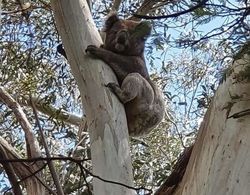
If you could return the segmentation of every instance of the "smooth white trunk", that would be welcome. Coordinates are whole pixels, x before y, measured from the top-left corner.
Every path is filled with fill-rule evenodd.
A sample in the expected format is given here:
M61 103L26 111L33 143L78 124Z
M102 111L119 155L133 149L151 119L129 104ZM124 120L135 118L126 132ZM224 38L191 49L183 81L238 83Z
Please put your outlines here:
M85 54L86 47L91 44L97 45L101 45L101 38L94 24L86 1L82 0L76 0L72 1L66 0L53 0L52 4L55 16L57 27L62 38L63 44L68 57L72 72L78 84L81 95L84 108L86 112L87 119L91 142L91 153L93 168L93 173L105 179L123 183L130 186L133 185L131 160L129 151L129 147L127 125L124 109L118 100L103 84L116 80L114 75L109 67L99 60L95 60ZM94 195L127 195L134 194L135 192L127 188L117 185L104 182L94 178Z

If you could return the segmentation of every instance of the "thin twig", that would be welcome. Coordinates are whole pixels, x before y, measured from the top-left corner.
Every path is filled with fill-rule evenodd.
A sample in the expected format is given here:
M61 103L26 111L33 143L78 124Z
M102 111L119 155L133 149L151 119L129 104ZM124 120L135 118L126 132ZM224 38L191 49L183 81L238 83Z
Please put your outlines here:
M86 171L84 173L84 168L83 170L82 166L82 165L78 167L80 167L81 173L86 184L88 192L89 195L93 194L92 193L90 189L90 187L88 183L85 175Z
M49 159L51 157L47 142L47 141L43 132L43 130L40 124L37 112L35 106L34 101L33 103L31 96L30 98L31 104L34 114L36 121L41 137L43 145L44 145L46 155ZM48 166L50 170L54 183L55 183L58 195L64 195L64 193L60 184L58 176L56 172L55 165L54 167L53 161L48 161Z

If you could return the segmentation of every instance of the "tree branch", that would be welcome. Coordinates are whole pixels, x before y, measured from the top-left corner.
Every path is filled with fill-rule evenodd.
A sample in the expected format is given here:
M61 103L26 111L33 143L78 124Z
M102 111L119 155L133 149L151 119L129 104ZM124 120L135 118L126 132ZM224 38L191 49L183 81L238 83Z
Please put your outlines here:
M133 16L129 18L129 20L133 20L137 21L141 19L141 18L135 16L138 15L144 15L150 12L150 11L153 7L153 6L159 2L159 1L144 0L141 6L137 9L135 14L133 14ZM165 2L168 3L168 1Z
M202 0L201 2L196 5L186 10L176 13L167 15L157 16L149 16L137 14L133 14L134 17L144 19L162 19L171 18L186 14L187 13L191 12L199 8L204 6L208 0Z
M11 162L13 163L13 169L15 173L20 179L22 181L23 178L27 178L29 180L25 180L23 185L27 190L27 192L31 192L37 194L37 192L40 192L38 193L42 195L45 193L43 193L45 188L53 192L39 177L38 175L34 175L34 177L30 178L30 174L35 172L40 169L38 165L42 165L44 163L40 161L40 162L35 163L31 164L27 164L23 161L20 161L21 157L10 144L8 144L6 140L0 136L0 140L1 150L4 150L6 155L6 159L0 159L0 163Z
M41 154L37 141L32 131L32 127L27 118L21 107L8 93L4 88L0 86L0 101L2 101L4 103L13 111L25 134L26 144L27 153L28 157L39 157Z
M113 0L113 4L111 10L114 11L118 11L121 3L123 1L121 0Z
M68 123L72 125L80 126L82 124L86 122L86 118L85 115L81 117L75 115L68 112L64 110L59 108L59 109L54 106L51 105L44 100L37 97L31 97L32 101L33 102L34 102L36 109L40 112L44 114L52 117L56 119L56 120L60 120L64 122ZM17 99L18 103L22 105L31 107L31 103L29 99L30 98L22 97Z
M15 195L21 195L23 194L20 187L16 177L15 172L11 164L7 162L1 162L6 173L12 186L13 191ZM0 159L7 160L8 158L5 150L1 144L0 145Z
M41 126L39 120L37 112L35 106L34 101L33 103L31 98L30 97L31 104L33 111L33 112L35 116L36 122L39 129L40 134L45 151L47 157L49 158L51 157L49 149L47 142L47 141L44 134ZM58 195L64 195L64 193L60 184L60 182L58 176L56 172L55 165L54 167L53 161L48 161L49 170L50 170L54 183L55 183Z

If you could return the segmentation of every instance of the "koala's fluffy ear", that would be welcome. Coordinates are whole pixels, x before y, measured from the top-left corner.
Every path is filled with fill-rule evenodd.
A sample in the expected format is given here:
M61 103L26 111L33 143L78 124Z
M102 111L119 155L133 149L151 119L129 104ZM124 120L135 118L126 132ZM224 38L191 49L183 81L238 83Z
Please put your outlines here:
M146 38L150 35L152 27L150 22L146 21L143 21L139 23L136 27L134 31L133 36L139 38Z
M113 25L115 22L119 21L119 18L116 12L113 12L109 14L107 18L105 23L105 27L104 31L106 31L110 29Z

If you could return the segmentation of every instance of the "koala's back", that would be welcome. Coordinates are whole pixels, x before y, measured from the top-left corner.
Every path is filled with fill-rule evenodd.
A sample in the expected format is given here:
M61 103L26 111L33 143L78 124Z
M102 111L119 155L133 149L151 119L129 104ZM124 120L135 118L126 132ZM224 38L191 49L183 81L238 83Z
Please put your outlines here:
M148 134L151 130L159 124L163 117L164 109L164 104L161 93L154 83L150 82L137 73L130 73L123 82L123 86L124 85L129 82L133 83L134 87L133 90L137 90L137 97L132 100L126 103L125 107L128 123L129 134L132 136L139 136ZM127 88L121 87L125 90Z

